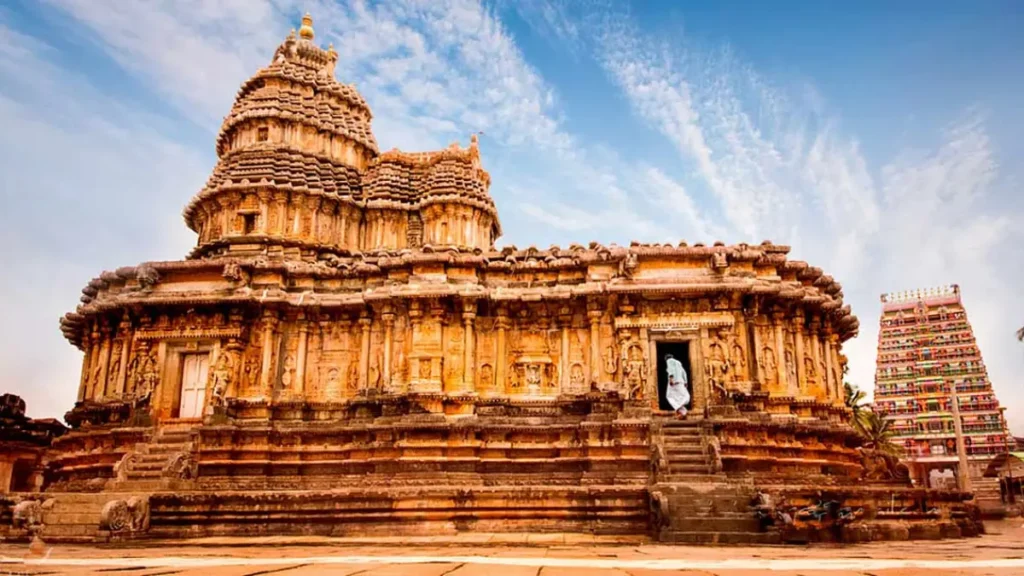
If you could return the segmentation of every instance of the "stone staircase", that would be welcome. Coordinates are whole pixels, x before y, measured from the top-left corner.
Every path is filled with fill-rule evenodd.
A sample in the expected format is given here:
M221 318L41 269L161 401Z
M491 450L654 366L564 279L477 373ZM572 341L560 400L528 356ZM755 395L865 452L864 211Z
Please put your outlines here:
M665 419L653 428L652 440L656 447L655 458L662 461L656 466L651 491L655 506L660 506L664 517L655 532L659 540L667 542L701 544L766 544L779 542L779 534L773 531L762 532L751 507L755 489L752 481L733 480L717 472L713 456L708 449L707 433L699 421L682 421Z
M191 449L191 427L169 425L163 428L148 442L137 444L131 456L132 460L127 464L119 479L118 488L128 490L149 490L167 487L168 482L174 480L166 478L165 472L178 455Z

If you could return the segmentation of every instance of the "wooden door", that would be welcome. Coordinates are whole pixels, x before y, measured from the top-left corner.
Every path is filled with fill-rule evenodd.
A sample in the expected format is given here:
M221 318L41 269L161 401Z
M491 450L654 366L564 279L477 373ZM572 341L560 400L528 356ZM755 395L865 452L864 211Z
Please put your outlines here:
M181 399L179 413L179 418L201 418L203 412L208 374L209 362L209 354L188 354L183 356L181 386Z

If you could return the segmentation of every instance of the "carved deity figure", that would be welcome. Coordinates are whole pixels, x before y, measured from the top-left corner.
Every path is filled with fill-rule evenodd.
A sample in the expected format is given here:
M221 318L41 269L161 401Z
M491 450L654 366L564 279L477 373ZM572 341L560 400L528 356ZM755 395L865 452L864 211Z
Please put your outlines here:
M723 345L724 340L721 331L712 334L712 339L708 346L708 356L705 366L705 372L712 389L720 394L724 394L725 390L724 384L725 378L729 370L729 364L726 357Z
M793 351L787 348L784 352L785 367L787 379L787 383L792 384L798 382L796 364Z
M579 362L572 365L570 372L570 382L573 392L582 392L585 386L585 375L583 367Z
M113 352L109 370L108 371L108 381L116 381L119 375L121 364L121 354L119 349Z
M774 351L771 347L765 346L762 350L762 355L760 367L761 369L761 374L765 382L770 384L774 384L778 382L777 367L777 363Z
M733 345L730 359L730 363L732 368L732 376L734 381L738 381L743 378L743 375L745 371L746 363L745 353L742 347L738 343Z
M804 364L804 370L806 379L809 384L817 382L817 376L813 360L808 357L803 358Z
M607 374L614 374L617 369L617 360L614 347L612 346L608 346L605 351L604 358L604 369Z
M647 379L647 362L642 348L640 344L634 342L627 345L624 350L623 357L623 369L627 391L627 397L634 399L642 399L644 396L644 390Z
M148 406L151 397L159 381L159 368L156 356L156 352L152 350L147 351L143 350L136 357L132 362L135 366L132 371L134 375L134 403L135 408L142 408Z
M282 387L286 390L290 390L293 384L295 369L295 359L293 355L289 354L284 358L283 371L281 378Z
M348 365L348 375L346 387L350 393L358 389L359 381L359 371L358 362L354 361L350 361Z
M493 367L489 364L483 364L480 369L479 376L481 389L484 390L489 391L493 389Z
M226 351L222 351L218 358L218 360L210 373L211 395L211 409L222 406L226 395L233 378L232 377L235 361L233 353Z
M528 364L525 368L525 381L530 391L534 392L541 387L542 382L541 367L537 364Z
M324 398L333 400L339 398L341 395L340 372L337 367L331 367L326 374L326 381L324 391Z

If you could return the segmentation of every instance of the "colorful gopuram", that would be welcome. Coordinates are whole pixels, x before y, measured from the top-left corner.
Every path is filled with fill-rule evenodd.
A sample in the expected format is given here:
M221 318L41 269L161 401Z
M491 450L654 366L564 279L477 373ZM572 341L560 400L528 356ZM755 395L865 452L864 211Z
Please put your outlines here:
M336 52L316 46L309 16L263 68L243 84L215 142L219 163L183 214L199 241L187 259L119 268L88 282L77 310L62 319L63 334L84 353L78 397L65 419L72 429L50 442L35 490L6 496L13 523L3 536L107 540L221 535L314 534L327 536L515 531L631 535L686 542L760 542L962 536L980 529L964 493L913 488L896 462L863 450L844 401L842 344L859 330L838 282L818 268L787 258L788 247L771 244L573 244L566 248L495 247L501 228L477 140L430 153L378 152L369 107L353 86L335 80ZM682 361L691 389L690 417L676 421L665 402L667 353Z
M996 398L983 360L961 299L959 286L951 286L886 294L881 297L882 305L875 384L875 409L886 414L896 434L896 441L905 448L905 459L915 480L925 486L956 485L955 471L960 467L955 412L959 412L961 432L969 475L975 484L984 483L981 477L992 458L1013 448L1014 440L1007 427L1003 409Z

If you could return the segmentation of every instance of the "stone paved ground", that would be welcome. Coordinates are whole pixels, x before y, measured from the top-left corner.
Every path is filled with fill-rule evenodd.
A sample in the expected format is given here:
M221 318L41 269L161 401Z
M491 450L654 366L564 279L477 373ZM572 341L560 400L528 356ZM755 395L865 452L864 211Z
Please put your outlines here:
M315 574L374 576L399 575L428 576L548 576L590 575L657 576L672 574L736 576L769 573L781 576L825 574L829 576L985 575L1024 574L1024 520L986 523L990 533L982 538L942 541L879 543L850 546L775 547L690 547L614 541L568 535L468 535L456 538L366 539L267 538L256 541L224 538L164 545L150 543L133 547L106 547L63 545L0 544L0 574L53 574L123 576L261 576L265 574L300 576Z

